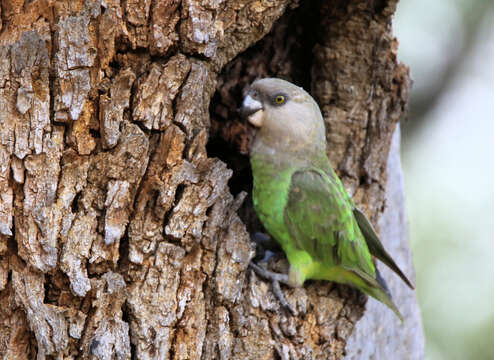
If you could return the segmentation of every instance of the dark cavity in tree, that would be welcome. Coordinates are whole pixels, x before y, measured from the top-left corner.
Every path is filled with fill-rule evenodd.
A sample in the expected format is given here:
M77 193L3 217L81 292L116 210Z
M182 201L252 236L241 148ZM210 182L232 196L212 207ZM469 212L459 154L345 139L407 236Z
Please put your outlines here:
M310 91L311 85L311 71L313 60L313 48L316 42L319 22L319 1L306 1L298 8L287 11L275 24L269 34L256 44L242 53L225 66L218 79L217 87L210 106L211 124L210 139L207 147L208 155L212 157L218 157L228 165L233 171L233 175L229 182L230 189L233 194L237 194L242 191L246 191L249 195L239 211L239 215L251 233L255 231L262 231L262 227L253 210L251 194L252 184L252 176L248 154L256 130L247 121L241 118L237 111L240 107L245 89L256 79L267 77L276 77L288 80Z

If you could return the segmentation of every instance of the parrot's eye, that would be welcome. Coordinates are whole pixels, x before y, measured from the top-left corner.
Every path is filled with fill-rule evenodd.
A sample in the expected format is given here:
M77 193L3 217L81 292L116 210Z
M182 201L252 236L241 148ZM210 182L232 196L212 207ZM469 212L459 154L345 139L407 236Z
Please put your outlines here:
M286 102L285 96L281 95L276 95L278 96L275 96L274 100L275 104L280 105L284 103L285 103L285 100Z

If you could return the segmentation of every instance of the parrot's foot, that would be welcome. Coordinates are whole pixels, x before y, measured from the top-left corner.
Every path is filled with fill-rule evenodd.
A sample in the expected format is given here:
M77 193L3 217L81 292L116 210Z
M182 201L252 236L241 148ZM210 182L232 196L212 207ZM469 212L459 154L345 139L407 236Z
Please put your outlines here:
M282 283L291 287L290 283L289 282L289 278L287 274L282 274L270 271L252 262L249 265L258 275L268 280L277 281L275 282Z
M253 234L251 234L251 241L256 244L256 258L255 256L257 262L267 262L281 250L279 246L275 240L271 238L268 234L261 232L256 232Z
M251 261L250 266L256 274L268 280L271 280L274 294L282 306L287 309L295 316L298 314L286 300L280 286L280 282L291 287L288 275L284 274L276 273L268 270L252 262Z
M260 246L265 249L274 250L281 250L281 249L277 242L267 234L262 232L256 232L250 236L252 241L256 243L259 247Z

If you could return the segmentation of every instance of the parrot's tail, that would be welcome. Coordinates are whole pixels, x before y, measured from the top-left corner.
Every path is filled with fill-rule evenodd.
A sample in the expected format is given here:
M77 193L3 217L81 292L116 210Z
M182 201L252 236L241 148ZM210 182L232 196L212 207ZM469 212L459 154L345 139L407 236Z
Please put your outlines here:
M368 274L364 272L353 269L353 273L359 280L355 281L355 277L353 282L359 289L368 295L373 297L386 305L393 311L402 322L404 322L403 317L394 303L393 303L390 292L386 283L383 278L379 272L376 267L376 278L374 278Z
M376 279L377 281L384 291L389 298L392 299L392 297L387 284L382 276L379 271L377 267L375 268L376 274Z
M370 284L361 288L363 292L375 298L389 307L397 316L403 323L404 321L403 317L396 306L393 302L389 289L386 283L376 268L376 280L378 286L375 286L375 284Z

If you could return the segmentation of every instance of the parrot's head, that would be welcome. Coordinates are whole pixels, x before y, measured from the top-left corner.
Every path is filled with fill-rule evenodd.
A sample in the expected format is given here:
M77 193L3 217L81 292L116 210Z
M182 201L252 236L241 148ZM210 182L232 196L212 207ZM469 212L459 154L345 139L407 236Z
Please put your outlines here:
M297 149L310 147L319 150L325 147L325 135L324 122L318 105L305 90L285 80L274 78L266 78L255 81L250 87L243 101L241 112L248 120L252 124L259 129L256 139L259 139L265 143L281 149Z

